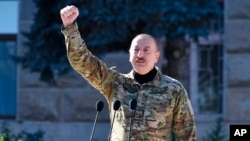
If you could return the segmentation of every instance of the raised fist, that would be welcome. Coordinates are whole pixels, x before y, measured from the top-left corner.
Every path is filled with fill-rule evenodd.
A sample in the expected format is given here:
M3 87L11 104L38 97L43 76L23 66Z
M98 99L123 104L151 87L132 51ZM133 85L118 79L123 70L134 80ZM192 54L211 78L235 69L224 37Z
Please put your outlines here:
M61 9L60 12L61 18L64 26L66 26L70 25L75 21L79 14L79 12L78 8L73 5L69 5L71 6L67 6Z

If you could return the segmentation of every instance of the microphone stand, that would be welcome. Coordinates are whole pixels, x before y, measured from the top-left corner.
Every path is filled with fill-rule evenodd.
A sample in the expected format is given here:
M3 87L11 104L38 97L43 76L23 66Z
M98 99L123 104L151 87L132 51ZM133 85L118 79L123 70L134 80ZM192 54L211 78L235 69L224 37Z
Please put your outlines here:
M136 111L135 113L135 110L137 105L137 101L135 99L131 99L129 104L130 106L131 111L132 109L132 116L130 118L130 124L128 136L128 141L130 141L131 137L131 131L133 123L133 120L135 116Z
M116 111L120 108L121 104L122 103L118 100L116 100L113 105L114 112L113 119L111 125L110 131L109 134L108 141L110 141L111 137L112 130L113 126L116 113Z
M96 104L96 109L97 111L94 123L91 135L90 140L91 141L92 141L95 129L97 119L100 111L102 111L104 104L102 101L98 101Z
M130 117L130 125L128 137L128 141L130 141L131 137L131 131L133 123L133 122L132 118L133 119L135 115L135 110L131 111L133 112L132 115L132 117Z
M108 141L110 141L112 129L114 121L114 117L115 118L114 116L112 122L110 132L108 139ZM114 115L115 117L116 112L115 110Z
M94 123L91 135L90 140L91 141L92 141L92 140L94 133L95 128L97 119L98 117L99 112L97 112Z

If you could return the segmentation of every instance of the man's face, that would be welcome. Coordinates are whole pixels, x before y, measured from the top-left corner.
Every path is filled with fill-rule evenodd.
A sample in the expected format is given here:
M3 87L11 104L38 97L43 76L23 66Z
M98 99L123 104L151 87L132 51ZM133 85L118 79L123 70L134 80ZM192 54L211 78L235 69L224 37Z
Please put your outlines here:
M160 53L157 48L157 45L154 39L150 36L146 34L142 34L134 38L131 44L130 49L130 61L132 65L134 70L138 73L142 75L147 73L151 70L152 70L155 65L158 61L160 54Z

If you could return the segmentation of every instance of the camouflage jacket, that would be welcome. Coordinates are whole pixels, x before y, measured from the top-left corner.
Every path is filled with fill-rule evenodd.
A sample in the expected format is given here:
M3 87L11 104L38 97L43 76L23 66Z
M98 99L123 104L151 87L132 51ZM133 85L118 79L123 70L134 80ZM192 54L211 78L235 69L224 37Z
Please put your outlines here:
M89 83L103 94L109 105L110 116L112 122L114 111L111 104L116 100L120 100L121 104L120 109L116 113L111 137L111 141L127 141L130 125L131 123L131 141L172 141L173 135L174 134L175 141L196 141L195 125L192 108L186 91L180 82L163 74L158 70L158 71L153 81L140 85L134 78L132 72L125 74L121 74L114 70L107 67L106 64L93 55L87 48L79 33L77 23L75 23L67 27L62 28L63 35L64 33L67 50L67 55L70 63L74 70L81 74ZM129 106L129 102L132 98L137 100L137 106L134 115ZM132 121L130 124L130 119L134 119Z

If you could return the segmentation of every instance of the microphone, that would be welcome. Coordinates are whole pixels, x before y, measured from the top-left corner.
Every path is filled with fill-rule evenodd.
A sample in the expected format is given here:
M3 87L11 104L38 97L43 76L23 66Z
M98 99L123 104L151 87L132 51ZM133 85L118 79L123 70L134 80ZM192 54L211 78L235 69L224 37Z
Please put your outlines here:
M102 111L102 110L104 106L104 105L103 101L97 101L96 104L96 111L97 111L94 123L92 130L91 136L90 137L90 141L92 141L92 140L94 133L96 122L100 111Z
M132 113L130 119L130 124L128 137L128 141L130 141L131 135L131 130L133 123L132 124L135 114L135 110L137 106L137 101L135 99L131 99L129 103L130 108L132 111Z
M116 111L120 108L121 104L122 103L118 100L116 100L113 104L113 108L114 112L113 119L111 124L110 133L109 131L108 141L110 141L112 130L115 117Z

